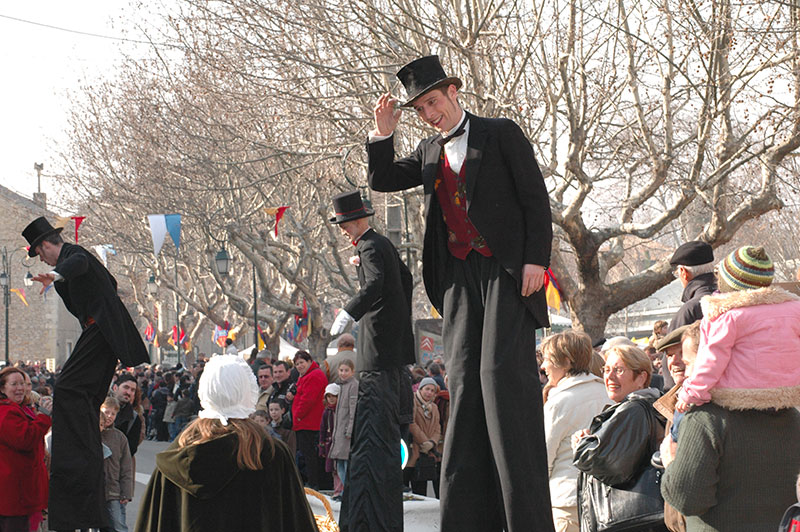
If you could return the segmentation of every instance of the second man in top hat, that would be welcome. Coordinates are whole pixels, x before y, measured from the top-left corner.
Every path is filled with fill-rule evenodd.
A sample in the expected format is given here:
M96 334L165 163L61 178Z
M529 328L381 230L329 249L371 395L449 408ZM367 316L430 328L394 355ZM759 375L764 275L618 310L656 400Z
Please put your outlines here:
M330 221L339 225L345 235L355 247L356 254L352 262L356 263L360 289L338 314L331 329L331 335L341 334L351 320L359 321L358 347L359 389L339 525L344 532L403 531L403 489L400 453L401 425L411 423L411 383L404 366L414 362L415 356L411 318L412 276L391 241L370 228L368 218L374 212L364 206L358 191L337 195L333 200L335 215Z
M408 99L400 106L413 109L423 122L437 133L421 141L414 153L396 159L392 135L401 117L397 99L387 93L379 98L374 109L375 126L367 146L370 187L378 191L391 192L422 186L425 194L425 231L423 253L423 277L428 296L443 318L443 337L451 398L451 416L445 440L441 482L441 523L443 532L552 531L541 395L535 358L535 329L549 325L544 294L541 288L550 259L552 232L549 196L531 146L519 126L510 120L482 118L463 111L458 97L462 81L445 73L436 55L410 62L396 74L406 89Z

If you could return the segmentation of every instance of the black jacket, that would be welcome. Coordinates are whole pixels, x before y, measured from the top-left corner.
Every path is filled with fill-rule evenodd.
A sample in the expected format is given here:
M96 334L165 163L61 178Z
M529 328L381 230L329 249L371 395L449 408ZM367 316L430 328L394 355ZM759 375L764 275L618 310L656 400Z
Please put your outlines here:
M596 529L593 520L594 511L591 506L591 498L588 493L591 484L586 477L590 476L609 486L616 486L627 483L636 478L649 462L664 435L665 420L651 405L661 396L660 392L652 387L630 393L622 402L611 406L593 418L589 428L591 434L581 439L575 452L573 463L579 471L577 502L582 530L590 531ZM644 532L654 530L665 530L662 522L659 526L636 529L637 532Z
M547 268L550 262L552 239L552 220L548 193L530 144L517 124L510 120L481 118L467 113L470 126L465 166L468 217L485 239L493 255L521 287L521 272L524 264L537 264ZM444 292L449 274L446 268L449 254L447 246L448 235L434 187L441 148L436 141L441 137L437 134L420 142L416 150L409 156L396 160L392 138L368 144L369 184L374 190L387 192L407 189L422 185L424 190L426 223L423 253L423 277L427 293L433 305L441 313ZM549 325L544 290L540 290L525 299L525 303L541 328Z
M674 330L684 325L691 324L703 318L703 315L700 302L702 298L707 295L712 295L717 289L716 278L714 272L698 275L688 282L682 294L682 300L683 304L671 321L669 327L669 331Z
M142 426L141 418L129 403L121 404L119 412L115 420L114 424L116 428L125 434L128 441L131 456L135 456L140 441Z
M372 371L398 367L415 362L415 355L411 314L411 303L413 284L412 276L393 245L389 240L372 229L368 230L358 241L356 248L360 261L357 271L361 288L343 309L359 323L357 362L358 371Z
M593 418L589 428L591 435L582 438L574 454L573 463L578 470L594 477L611 486L622 484L632 479L650 459L652 454L651 445L652 417L646 409L652 410L653 415L659 420L660 427L654 427L660 434L659 442L663 437L663 428L666 421L652 407L652 403L660 397L661 393L652 387L633 392L622 402L612 405Z
M54 283L55 288L62 299L68 311L76 317L82 326L86 326L88 318L93 318L98 325L105 339L111 347L114 355L126 366L134 366L144 363L148 363L150 359L139 332L124 305L117 295L117 284L114 278L96 257L80 246L64 243L54 269L64 278Z

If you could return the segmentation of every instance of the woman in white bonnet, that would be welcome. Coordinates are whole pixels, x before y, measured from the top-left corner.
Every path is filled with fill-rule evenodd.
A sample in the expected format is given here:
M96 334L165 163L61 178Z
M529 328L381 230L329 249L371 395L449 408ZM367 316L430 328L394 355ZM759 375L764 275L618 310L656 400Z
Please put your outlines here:
M176 531L185 532L217 532L221 530L233 532L278 532L282 531L313 532L317 530L294 460L285 444L269 437L265 430L247 417L255 410L258 386L251 369L243 359L235 355L217 355L207 363L199 383L198 393L202 407L198 418L189 424L171 446L156 456L156 467L145 493L135 528L136 532Z

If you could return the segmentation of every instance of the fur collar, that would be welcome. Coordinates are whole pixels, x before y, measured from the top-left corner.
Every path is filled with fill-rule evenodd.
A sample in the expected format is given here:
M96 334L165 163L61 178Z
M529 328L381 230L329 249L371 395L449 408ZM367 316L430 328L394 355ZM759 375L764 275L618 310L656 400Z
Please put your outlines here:
M775 287L766 287L761 289L742 291L726 292L703 297L701 301L701 306L704 318L712 320L729 311L738 308L749 307L758 305L777 304L793 301L800 301L799 297L783 289Z

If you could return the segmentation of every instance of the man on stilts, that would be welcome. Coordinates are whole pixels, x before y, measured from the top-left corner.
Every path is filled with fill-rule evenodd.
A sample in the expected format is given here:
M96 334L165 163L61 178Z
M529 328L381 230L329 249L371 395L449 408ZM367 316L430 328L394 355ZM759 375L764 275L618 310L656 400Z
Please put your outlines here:
M128 367L149 362L149 357L140 335L127 310L117 294L117 282L95 256L80 246L64 242L60 235L61 228L54 228L43 216L29 224L21 234L29 243L29 257L36 257L54 268L51 272L37 275L32 279L43 284L43 290L52 283L69 311L80 321L83 331L56 382L54 390L50 490L48 517L50 530L72 531L76 529L103 528L109 525L103 486L103 459L99 427L99 409L108 391L118 359Z
M535 329L550 325L542 286L551 251L552 224L548 193L531 146L518 125L507 119L481 118L463 111L457 97L463 81L446 75L437 56L428 56L405 65L397 74L408 95L401 107L412 108L423 122L439 133L420 142L413 154L396 160L392 135L400 118L399 101L387 92L379 98L374 109L375 126L367 145L370 186L377 191L391 192L423 186L426 224L423 252L423 278L430 301L443 317L443 338L451 401L450 417L444 448L441 480L441 526L443 532L552 532L554 528L551 514L541 394L535 357Z
M390 240L369 227L367 218L375 213L364 207L358 191L338 195L333 200L335 215L330 221L338 225L353 244L357 253L353 260L357 267L360 289L338 314L331 329L331 335L340 335L351 321L359 321L357 364L360 372L358 396L339 524L342 532L403 532L403 485L400 448L402 425L410 423L412 405L410 376L404 366L413 363L415 358L411 320L412 276Z

